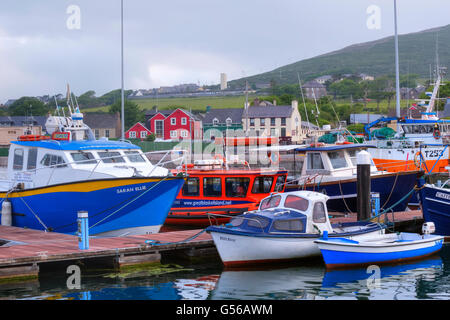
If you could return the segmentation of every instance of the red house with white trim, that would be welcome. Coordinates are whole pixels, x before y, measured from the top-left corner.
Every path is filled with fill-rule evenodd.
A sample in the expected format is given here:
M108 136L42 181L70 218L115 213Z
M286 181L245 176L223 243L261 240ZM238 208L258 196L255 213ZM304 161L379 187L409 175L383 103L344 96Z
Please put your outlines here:
M151 134L151 131L146 128L142 123L138 122L125 132L125 138L128 139L138 139L145 140L147 137L147 135Z
M155 133L157 139L169 140L190 139L202 139L202 121L188 111L182 109L170 110L163 110L159 111L155 108L146 112L146 121L147 127L151 132Z

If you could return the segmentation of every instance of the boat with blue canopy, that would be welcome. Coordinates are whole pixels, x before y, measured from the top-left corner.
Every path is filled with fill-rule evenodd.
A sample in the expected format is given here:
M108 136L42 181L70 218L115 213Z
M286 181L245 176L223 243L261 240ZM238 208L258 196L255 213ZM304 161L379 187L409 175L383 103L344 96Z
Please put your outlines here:
M238 267L258 264L283 262L287 261L320 256L320 251L314 241L320 238L321 234L328 232L331 237L344 237L354 239L362 239L375 235L384 234L384 226L376 223L364 222L343 223L336 225L330 225L326 203L329 197L321 193L309 191L296 191L285 193L276 193L262 200L258 210L247 212L232 219L229 224L218 226L209 226L205 231L211 234L220 256L225 266L230 267Z

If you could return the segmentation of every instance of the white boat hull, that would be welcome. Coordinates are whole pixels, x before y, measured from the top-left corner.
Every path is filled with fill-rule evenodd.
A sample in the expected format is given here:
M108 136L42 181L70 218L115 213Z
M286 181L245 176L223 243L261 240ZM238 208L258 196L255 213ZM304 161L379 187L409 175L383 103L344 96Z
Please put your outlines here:
M225 266L229 267L278 262L317 257L321 255L320 251L317 245L314 241L319 239L319 235L310 237L271 237L257 236L259 237L231 234L210 231L221 259ZM351 239L360 240L384 233L384 229L350 237Z

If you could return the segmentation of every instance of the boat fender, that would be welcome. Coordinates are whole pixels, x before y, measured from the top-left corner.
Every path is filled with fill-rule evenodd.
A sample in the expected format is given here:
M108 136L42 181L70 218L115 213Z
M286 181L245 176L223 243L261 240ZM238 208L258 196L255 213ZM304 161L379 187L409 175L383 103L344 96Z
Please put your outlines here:
M11 202L7 199L5 199L2 204L1 213L1 225L4 226L12 226L12 207Z
M324 240L328 240L328 232L326 229L323 233L322 238Z
M432 222L427 222L422 225L422 232L424 235L429 234L431 234L435 232L435 224Z

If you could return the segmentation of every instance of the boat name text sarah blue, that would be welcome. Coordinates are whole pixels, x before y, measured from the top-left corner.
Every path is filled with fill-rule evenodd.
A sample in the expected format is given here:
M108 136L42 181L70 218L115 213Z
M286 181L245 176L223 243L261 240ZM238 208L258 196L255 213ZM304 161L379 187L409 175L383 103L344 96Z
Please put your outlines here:
M146 186L144 185L142 186L134 187L120 188L116 190L117 194L129 192L139 191L146 190Z

